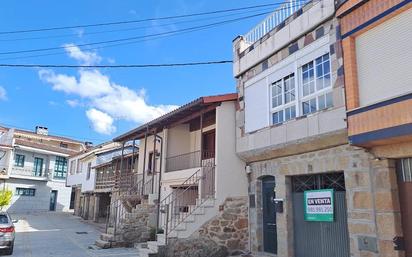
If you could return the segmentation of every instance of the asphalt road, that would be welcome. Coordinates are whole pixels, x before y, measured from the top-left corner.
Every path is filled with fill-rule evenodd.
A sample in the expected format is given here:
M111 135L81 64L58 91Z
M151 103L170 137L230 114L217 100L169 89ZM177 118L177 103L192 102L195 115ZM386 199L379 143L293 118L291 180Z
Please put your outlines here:
M78 217L76 217L69 213L49 213L40 213L12 215L13 219L20 220L15 224L16 228L16 236L13 256L18 257L110 257L114 256L119 257L139 257L138 253L136 249L127 249L123 248L94 250L89 248L100 234L98 227L85 222Z

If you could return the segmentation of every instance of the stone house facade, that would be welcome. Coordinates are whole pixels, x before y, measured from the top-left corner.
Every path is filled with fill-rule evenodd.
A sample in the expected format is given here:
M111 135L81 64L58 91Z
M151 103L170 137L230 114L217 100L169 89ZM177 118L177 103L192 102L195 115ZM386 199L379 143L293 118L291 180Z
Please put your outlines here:
M344 60L349 143L367 149L378 161L387 164L378 168L379 172L374 173L376 180L384 186L384 191L377 186L374 190L374 194L364 198L366 205L375 206L376 214L368 219L376 224L378 250L370 256L412 256L412 226L411 217L412 205L410 200L412 195L412 171L411 167L412 147L411 134L412 118L410 114L412 91L412 79L410 75L412 52L411 44L412 36L412 2L407 0L381 1L374 0L366 1L348 0L341 3L336 14L340 22ZM369 228L364 228L362 232L366 233Z
M234 71L239 97L239 107L237 113L236 149L238 154L246 163L246 171L249 183L249 248L252 253L274 254L279 256L402 256L402 251L396 251L393 246L392 237L402 234L394 160L377 158L370 150L349 144L346 114L347 89L345 83L346 62L342 48L341 27L339 20L336 16L335 2L326 0L308 2L302 7L261 37L251 42L247 36L240 36L233 41ZM332 209L333 219L328 222L310 221L307 217L308 203L305 197L315 190L327 191L333 190L334 205Z

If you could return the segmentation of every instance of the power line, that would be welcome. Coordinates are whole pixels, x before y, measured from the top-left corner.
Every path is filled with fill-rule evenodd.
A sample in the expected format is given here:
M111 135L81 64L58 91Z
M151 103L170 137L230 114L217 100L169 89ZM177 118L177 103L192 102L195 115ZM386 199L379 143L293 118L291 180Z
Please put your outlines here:
M167 67L190 66L208 65L227 64L233 62L230 60L222 60L220 61L194 62L182 63L175 63L153 64L134 64L112 65L71 65L49 64L0 64L0 67L26 68L146 68Z
M269 14L271 12L266 12L242 17L229 20L222 21L204 25L191 27L183 29L174 30L165 32L152 34L141 36L132 37L117 39L102 41L89 43L79 44L74 46L70 46L62 47L64 46L55 47L32 49L16 51L0 52L0 55L5 55L25 53L40 52L54 50L60 50L70 48L89 46L104 44L112 43L129 41L138 39L154 37L155 36L167 35L179 32L189 31L195 29L203 28L217 25L221 25L242 20Z
M27 33L34 32L50 31L55 30L73 29L78 28L97 27L104 26L117 25L134 23L138 23L150 21L166 20L183 18L199 16L206 15L221 13L238 11L243 10L254 9L263 7L274 6L284 4L282 3L272 3L274 4L269 4L250 6L238 8L234 8L207 12L195 13L184 15L167 16L156 18L150 18L135 20L121 21L90 24L76 25L71 26L51 27L31 29L24 30L6 31L0 31L0 35L9 34Z
M83 36L102 34L120 32L128 31L132 31L151 28L163 27L181 24L187 23L191 23L214 19L222 18L224 17L235 16L248 13L262 11L273 11L273 8L264 8L262 9L254 10L245 12L235 13L217 16L208 17L199 19L192 20L180 21L175 22L155 25L151 25L135 27L119 29L106 30L87 32L82 33L82 37ZM16 38L12 38L0 39L0 42L12 42L19 41L36 40L56 38L72 37L75 35L72 33L68 34L52 35L46 36L30 37Z

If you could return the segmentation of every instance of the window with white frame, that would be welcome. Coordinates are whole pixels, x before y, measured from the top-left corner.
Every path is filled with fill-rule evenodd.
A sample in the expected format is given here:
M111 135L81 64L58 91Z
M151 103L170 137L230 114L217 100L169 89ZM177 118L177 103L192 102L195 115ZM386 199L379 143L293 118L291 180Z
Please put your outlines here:
M301 101L302 115L306 115L320 110L328 108L333 106L332 96L331 77L330 61L329 52L319 57L314 60L309 62L302 66L301 70L302 78L302 99Z
M271 86L271 112L272 124L276 125L292 119L296 117L296 101L295 103L296 98L295 77L294 73L293 73L275 82Z
M333 106L332 93L330 59L329 52L303 65L295 72L271 84L270 88L271 104L271 125L277 125L300 116L316 112ZM295 74L299 74L299 79L295 78Z

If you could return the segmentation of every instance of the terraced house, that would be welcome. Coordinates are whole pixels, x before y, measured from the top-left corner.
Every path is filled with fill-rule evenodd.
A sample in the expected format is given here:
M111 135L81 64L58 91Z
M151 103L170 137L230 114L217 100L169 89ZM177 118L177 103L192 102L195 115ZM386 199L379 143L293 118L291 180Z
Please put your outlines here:
M71 208L70 204L71 196L71 188L66 186L67 166L67 162L69 155L79 152L85 149L85 143L67 138L50 135L48 133L48 128L37 126L34 132L8 128L2 128L2 134L1 139L4 140L3 149L8 148L2 159L2 176L4 183L4 187L12 190L13 194L12 202L7 208L8 212L43 211L67 211Z
M365 182L373 186L374 190L373 194L366 192L358 195L363 199L361 207L363 223L355 229L360 233L367 235L375 247L372 256L412 256L412 224L411 220L412 208L412 148L411 133L412 119L411 115L412 79L411 71L412 67L412 1L408 0L381 1L377 0L364 1L348 0L343 2L336 12L340 20L344 58L345 74L345 81L349 140L351 144L365 148L373 157L378 166L371 171L372 175ZM356 252L365 248L361 241L355 241Z
M96 243L103 247L132 244L149 241L147 244L149 248L140 250L148 254L155 254L168 242L200 236L227 248L231 251L247 249L247 210L246 205L247 183L245 174L238 176L240 170L244 170L244 163L236 156L234 136L237 93L213 96L201 97L179 108L118 137L113 140L124 144L140 141L137 175L133 179L133 184L120 191L117 198L112 201L108 230ZM220 221L226 210L232 211L226 225L220 228ZM121 173L127 170L123 161ZM223 231L225 227L231 227L230 231ZM237 211L233 214L233 205Z
M409 93L411 87L408 72L411 66L406 57L410 54L410 13L400 11L407 8L407 1L343 1L322 0L308 1L296 12L286 13L282 8L266 19L249 33L234 40L234 70L239 96L239 109L237 113L236 150L240 157L246 162L249 179L249 208L250 248L252 252L298 257L305 256L403 256L399 209L394 162L387 159L390 147L370 148L376 140L395 143L384 139L380 126L390 127L407 123L407 100L403 97L387 102L381 100ZM407 180L409 159L403 159L400 163L403 180ZM385 23L380 17L392 11L398 18ZM398 158L407 155L406 151L396 149ZM398 247L393 246L393 237L397 237ZM405 217L410 208L404 207ZM293 9L292 3L288 1L289 9ZM335 14L337 7L340 21ZM378 26L368 31L369 26Z
M91 220L102 223L106 222L107 214L111 199L113 189L119 186L120 180L120 159L119 157L122 153L121 145L113 142L107 142L91 148L84 152L71 156L69 160L69 174L67 178L67 185L72 186L74 193L74 213L82 218ZM123 149L124 159L125 163L131 163L133 150L130 144ZM138 156L134 155L136 164ZM135 145L135 153L139 150ZM122 185L125 187L128 185Z

